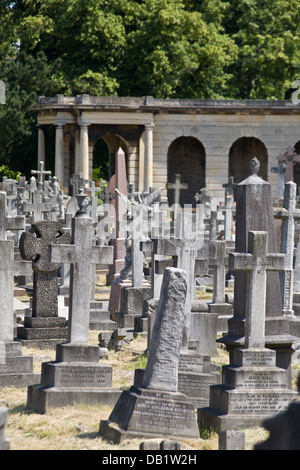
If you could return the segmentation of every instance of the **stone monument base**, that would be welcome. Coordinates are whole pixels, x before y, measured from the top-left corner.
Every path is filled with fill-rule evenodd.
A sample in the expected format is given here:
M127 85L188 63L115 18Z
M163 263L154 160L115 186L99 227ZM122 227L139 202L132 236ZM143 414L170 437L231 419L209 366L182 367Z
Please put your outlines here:
M108 421L100 421L99 434L115 443L120 443L123 439L134 438L143 438L170 437L178 439L182 438L191 439L199 439L199 433L195 411L193 406L182 393L142 388L132 386L129 390L123 391L112 412Z
M121 391L112 388L112 367L100 364L99 361L100 351L98 346L94 346L87 344L81 344L66 343L57 345L56 352L56 361L42 363L41 383L28 388L27 403L27 407L41 413L45 413L48 407L58 407L82 403L94 405L106 404L112 406L114 405L121 394Z
M12 386L16 388L22 388L34 384L39 383L41 374L33 372L33 357L28 355L23 357L22 352L22 345L18 342L12 342L10 343L3 343L2 346L5 350L1 350L0 367L0 387Z
M68 336L68 329L65 318L61 317L39 317L25 316L24 321L24 326L17 326L17 340L22 342L22 345L29 348L48 349L54 349L58 343L62 343L66 341Z
M209 407L198 409L198 420L200 428L212 429L216 431L235 430L256 426L261 426L265 419L282 411L298 396L297 392L288 388L288 376L287 371L276 366L276 355L275 351L263 348L251 349L236 349L233 354L233 361L231 365L223 367L222 385L211 386Z

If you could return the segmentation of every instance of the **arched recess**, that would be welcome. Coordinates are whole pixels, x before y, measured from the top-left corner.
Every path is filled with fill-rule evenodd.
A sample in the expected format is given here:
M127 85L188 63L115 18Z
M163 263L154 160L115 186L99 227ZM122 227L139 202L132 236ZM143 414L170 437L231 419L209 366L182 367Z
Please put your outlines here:
M296 183L297 187L297 195L299 195L300 193L300 164L296 162L293 168L293 181ZM300 141L299 141L295 144L294 148L297 155L300 155Z
M195 195L199 190L205 186L205 151L204 147L200 141L193 137L186 137L182 136L173 141L169 147L167 161L168 159L167 178L168 183L175 183L175 174L180 174L181 178L181 183L188 185L188 189L184 189L180 190L180 205L189 204L195 205ZM169 205L175 204L175 193L173 189L168 189L167 193Z
M254 156L259 160L260 164L259 176L266 181L268 180L268 152L263 142L257 138L253 137L243 137L235 141L231 147L229 154L229 176L234 177L234 183L239 183L250 176L250 167L249 163Z
M107 177L108 181L115 172L115 157L117 150L121 147L125 154L127 164L128 149L127 144L123 138L117 135L111 134L105 134L98 138L95 142L93 148L93 168L101 168L101 172Z

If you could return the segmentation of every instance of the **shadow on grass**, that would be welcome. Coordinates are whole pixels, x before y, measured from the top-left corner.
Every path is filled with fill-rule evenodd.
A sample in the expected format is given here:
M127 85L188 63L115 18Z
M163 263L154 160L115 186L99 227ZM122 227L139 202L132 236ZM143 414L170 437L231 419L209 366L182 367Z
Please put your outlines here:
M26 404L20 404L10 408L9 409L9 413L12 414L25 414L27 415L32 414L36 414L36 412L34 410L30 409L28 409Z

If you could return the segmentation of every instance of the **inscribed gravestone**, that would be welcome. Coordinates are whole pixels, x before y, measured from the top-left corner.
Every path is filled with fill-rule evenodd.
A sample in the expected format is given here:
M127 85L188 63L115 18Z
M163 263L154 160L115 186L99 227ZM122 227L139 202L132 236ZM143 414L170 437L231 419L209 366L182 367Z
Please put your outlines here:
M24 321L24 327L18 327L18 338L25 344L38 345L43 348L52 347L67 338L66 320L58 316L58 271L60 267L60 263L51 262L49 259L50 248L51 244L61 244L70 241L70 234L66 233L59 222L51 221L41 221L32 224L31 229L21 235L20 242L20 252L23 260L32 260L33 282L32 316L26 317Z
M72 235L71 244L52 245L50 251L50 261L55 264L62 262L71 264L69 312L68 335L67 342L56 346L56 362L43 363L41 383L28 389L27 407L44 413L49 407L71 405L77 403L114 405L121 392L112 388L112 367L99 364L100 351L98 346L89 344L89 324L91 289L91 272L92 264L104 264L113 262L112 247L92 245L93 220L88 216L85 195L81 194L77 196L79 200L79 209L72 221Z
M259 161L254 157L250 163L251 175L237 186L236 199L236 231L235 252L246 253L248 248L248 231L268 231L268 251L273 253L277 251L275 236L273 209L270 184L260 178L257 174L259 167ZM292 350L291 346L295 338L290 335L290 328L289 321L282 314L282 308L279 273L270 271L267 276L266 311L266 345L275 349L277 353L277 365L290 370ZM244 333L245 301L247 294L247 274L243 272L236 272L234 287L234 316L228 320L228 334L217 341L225 344L231 354L234 348L243 344Z
M234 350L229 366L224 366L222 370L222 384L211 387L209 408L198 409L198 417L202 427L220 430L235 430L255 426L259 426L266 417L279 412L295 398L295 392L289 389L289 379L287 371L276 366L276 352L270 349L265 348L266 276L266 272L270 270L277 271L284 270L285 266L284 254L269 254L267 248L268 233L264 232L249 232L248 253L230 253L230 263L233 270L245 271L247 280L247 297L245 301L246 312L245 325L245 347Z
M178 392L177 385L178 363L181 346L184 320L185 316L185 303L187 288L186 273L182 270L174 268L167 268L164 275L161 295L156 315L154 329L156 334L152 336L148 361L143 381L142 387L132 386L128 391L124 391L113 409L108 421L101 421L99 430L100 434L117 442L129 437L158 437L168 435L195 438L199 438L199 433L192 404L189 404L185 395Z

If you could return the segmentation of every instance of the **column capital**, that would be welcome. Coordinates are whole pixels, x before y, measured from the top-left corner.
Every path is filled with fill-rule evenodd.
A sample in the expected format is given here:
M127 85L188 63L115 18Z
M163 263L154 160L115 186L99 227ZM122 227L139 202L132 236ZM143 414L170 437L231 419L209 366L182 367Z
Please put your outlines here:
M155 125L153 122L149 122L144 124L145 128L145 130L149 132L149 131L153 130L153 129Z

